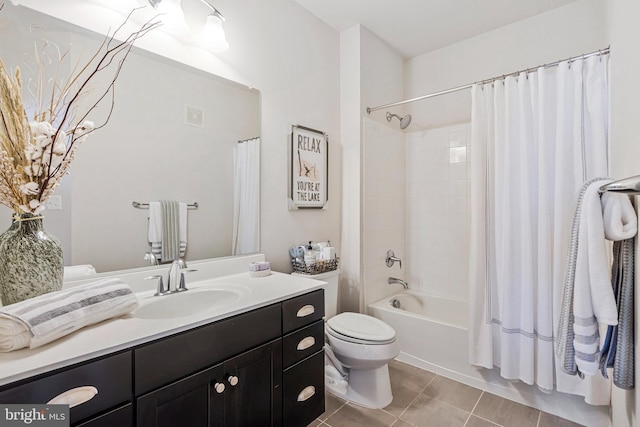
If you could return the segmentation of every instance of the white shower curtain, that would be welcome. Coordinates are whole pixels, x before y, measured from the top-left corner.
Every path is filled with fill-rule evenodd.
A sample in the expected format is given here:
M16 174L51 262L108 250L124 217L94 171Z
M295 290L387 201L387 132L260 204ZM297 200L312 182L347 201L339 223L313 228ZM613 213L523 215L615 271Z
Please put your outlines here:
M234 150L234 201L232 254L236 255L259 252L260 236L260 137L239 142Z
M553 338L558 322L569 240L570 225L581 184L594 177L608 177L608 106L607 57L598 56L528 73L472 88L471 201L470 326L470 363L485 368L499 367L501 375L505 378L536 385L543 390L556 390L585 396L587 403L607 404L609 399L608 381L594 377L583 381L555 369Z

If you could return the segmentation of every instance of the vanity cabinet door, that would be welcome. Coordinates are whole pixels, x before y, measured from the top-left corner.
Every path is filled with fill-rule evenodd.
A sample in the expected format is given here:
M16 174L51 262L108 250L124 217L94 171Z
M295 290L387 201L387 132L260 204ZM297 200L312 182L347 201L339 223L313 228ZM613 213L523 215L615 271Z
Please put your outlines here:
M279 339L242 354L224 362L225 387L224 396L224 426L251 427L257 426L264 427L282 425L282 348L281 340Z
M196 427L223 426L223 405L224 401L219 398L224 390L219 388L223 382L223 365L219 364L142 396L137 399L137 427L170 427L183 426Z

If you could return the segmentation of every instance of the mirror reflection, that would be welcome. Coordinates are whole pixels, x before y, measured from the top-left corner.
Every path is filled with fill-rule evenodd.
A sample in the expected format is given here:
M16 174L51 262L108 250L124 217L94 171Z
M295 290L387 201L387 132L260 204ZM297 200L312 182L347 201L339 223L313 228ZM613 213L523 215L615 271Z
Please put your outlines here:
M238 144L259 137L260 123L259 91L134 48L116 82L114 108L107 126L93 133L78 150L69 175L64 178L44 214L44 228L58 238L65 249L65 265L91 264L100 272L148 265L144 255L152 250L149 241L149 208L134 208L133 202L147 204L153 201L169 200L198 205L197 209L187 209L186 260L232 255L234 246L234 218L248 211L259 219L259 201L239 201L248 195L233 183L242 177L251 176L247 188L255 193L259 190L259 154L253 153L252 163L234 167L234 158L242 157L250 144ZM104 38L28 9L7 4L0 14L0 37L13 42L0 45L0 57L10 69L20 66L25 84L36 68L33 56L35 41L45 39L70 52L74 64L79 56L92 54ZM259 229L244 230L251 242L247 244L242 232L235 240L236 254L259 251ZM3 230L9 227L11 211L3 205L0 209L0 226ZM109 101L101 108L106 115Z

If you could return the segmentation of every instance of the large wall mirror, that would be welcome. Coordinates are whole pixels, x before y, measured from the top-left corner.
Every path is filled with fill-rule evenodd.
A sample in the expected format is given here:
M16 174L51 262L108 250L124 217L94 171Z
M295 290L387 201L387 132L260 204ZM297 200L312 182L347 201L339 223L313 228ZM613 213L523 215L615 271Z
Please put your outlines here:
M107 126L93 133L77 151L70 173L55 192L62 198L62 210L45 210L44 228L59 238L64 248L66 265L93 264L98 272L145 266L144 255L151 250L148 241L148 209L133 208L132 201L146 203L157 200L174 200L198 204L198 208L188 210L187 261L232 255L232 235L234 208L234 153L240 141L260 137L260 95L258 91L150 53L133 48L116 83L115 106ZM16 7L6 3L0 14L0 36L5 43L0 44L0 56L8 68L20 67L26 84L34 70L34 42L45 38L73 56L93 54L103 37L23 7ZM3 205L0 209L0 226L3 230L9 227L11 211Z

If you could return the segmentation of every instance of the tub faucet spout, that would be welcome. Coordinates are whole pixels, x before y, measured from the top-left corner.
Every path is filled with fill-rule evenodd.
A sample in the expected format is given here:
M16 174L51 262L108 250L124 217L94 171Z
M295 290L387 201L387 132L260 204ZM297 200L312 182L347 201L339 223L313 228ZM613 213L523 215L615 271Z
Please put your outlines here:
M408 288L408 283L401 279L400 279L393 277L389 277L388 282L388 284L398 284L402 285L405 290L409 289Z

